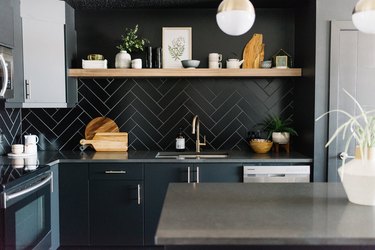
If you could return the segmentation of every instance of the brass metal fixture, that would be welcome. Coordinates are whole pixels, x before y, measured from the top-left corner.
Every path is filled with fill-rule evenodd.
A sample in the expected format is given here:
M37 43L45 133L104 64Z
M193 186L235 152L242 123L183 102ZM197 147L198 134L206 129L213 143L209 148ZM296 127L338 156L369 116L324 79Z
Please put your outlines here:
M198 115L195 115L192 122L192 134L196 134L196 152L199 153L200 151L200 146L205 146L206 144L206 136L204 136L204 141L202 144L200 141L200 121Z

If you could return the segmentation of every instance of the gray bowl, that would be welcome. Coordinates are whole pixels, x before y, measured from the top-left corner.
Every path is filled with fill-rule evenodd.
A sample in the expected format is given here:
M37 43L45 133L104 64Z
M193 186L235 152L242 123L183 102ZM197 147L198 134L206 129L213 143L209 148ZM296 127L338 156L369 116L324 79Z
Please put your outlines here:
M186 68L197 68L199 66L200 62L199 60L182 60L181 62L183 67Z

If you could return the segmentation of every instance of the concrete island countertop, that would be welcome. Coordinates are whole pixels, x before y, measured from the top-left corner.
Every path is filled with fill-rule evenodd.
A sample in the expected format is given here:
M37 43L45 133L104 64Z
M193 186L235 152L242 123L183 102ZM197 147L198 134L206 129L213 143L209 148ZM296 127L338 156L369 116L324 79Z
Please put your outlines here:
M312 158L308 157L296 152L286 153L285 152L279 153L257 154L250 151L244 151L232 150L224 151L228 153L228 158L208 159L156 159L155 157L158 152L156 151L137 151L129 150L129 152L98 152L87 150L83 152L77 151L38 151L38 158L40 164L71 163L82 163L105 162L122 163L120 162L137 163L160 163L165 162L165 163L204 162L229 162L234 163L251 162L274 163L272 162L299 163L312 163ZM0 158L0 163L6 164L11 163L12 158L4 156Z
M169 245L172 250L176 248L189 249L182 246L203 245L232 246L228 249L243 245L303 245L307 246L336 245L358 245L365 246L372 245L373 250L375 246L375 207L357 205L349 202L340 183L226 183L213 183L187 184L173 183L169 185L155 239L158 245Z

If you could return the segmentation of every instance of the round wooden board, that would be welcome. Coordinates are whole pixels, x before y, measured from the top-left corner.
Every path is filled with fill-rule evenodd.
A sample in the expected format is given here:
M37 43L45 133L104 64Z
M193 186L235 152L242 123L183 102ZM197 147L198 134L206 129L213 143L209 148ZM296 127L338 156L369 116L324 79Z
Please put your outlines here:
M96 117L87 124L85 131L85 139L87 140L91 140L97 132L119 132L119 128L117 124L111 119L106 117Z

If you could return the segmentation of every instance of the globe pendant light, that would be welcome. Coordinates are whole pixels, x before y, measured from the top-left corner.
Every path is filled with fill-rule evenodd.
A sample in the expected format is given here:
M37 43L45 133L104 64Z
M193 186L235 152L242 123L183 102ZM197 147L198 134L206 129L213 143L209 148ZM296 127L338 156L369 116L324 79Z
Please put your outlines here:
M223 32L229 35L234 36L238 36L243 34L247 32L252 26L255 20L255 12L254 8L252 4L249 0L223 0L220 4L217 11L216 20L219 27Z
M355 26L358 30L363 32L366 33L375 34L375 0L359 0L355 7L353 11L352 18L352 20Z

